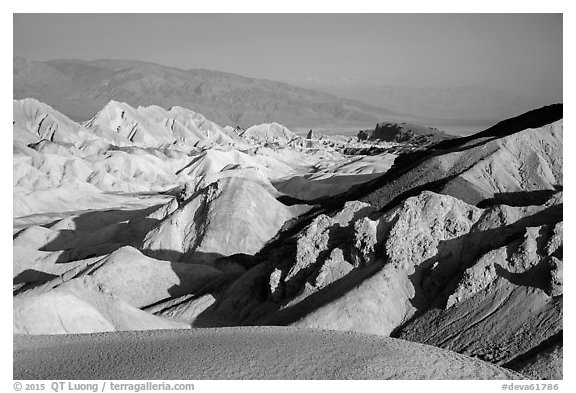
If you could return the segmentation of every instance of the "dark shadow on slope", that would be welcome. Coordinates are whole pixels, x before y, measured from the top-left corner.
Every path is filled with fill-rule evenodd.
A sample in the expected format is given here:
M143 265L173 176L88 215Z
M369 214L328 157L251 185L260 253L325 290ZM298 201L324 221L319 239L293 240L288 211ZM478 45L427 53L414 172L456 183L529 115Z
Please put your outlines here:
M261 258L256 258L252 255L240 253L228 256L222 256L214 261L214 266L220 270L225 271L237 271L241 270L246 271L257 265L257 264L261 262Z
M537 264L524 272L518 273L510 272L498 264L494 265L497 275L505 279L516 286L530 287L544 291L547 291L550 277L550 267L547 261L542 260Z
M473 140L476 139L493 137L500 138L531 128L539 128L557 121L563 118L563 104L558 103L536 109L525 113L516 117L504 120L485 130L469 136L440 142L432 146L431 149L438 150L451 149Z
M142 241L147 231L153 227L159 220L145 217L164 204L159 204L144 209L136 210L113 209L100 211L92 211L81 214L72 219L75 229L71 230L61 230L61 234L39 249L42 251L48 251L52 252L63 251L57 258L56 263L66 263L76 260L89 258L108 254L125 245L134 245Z
M558 346L563 346L563 330L560 330L559 332L549 337L536 346L532 348L528 351L501 365L501 366L512 370L516 370L520 369L540 354L552 349Z
M172 262L171 265L172 270L180 279L180 283L169 288L168 292L171 298L175 298L186 295L202 296L206 294L213 294L218 292L225 286L238 277L241 273L230 273L222 272L222 274L210 280L203 281L199 286L191 287L187 281L188 277L188 268L192 265L200 265L202 264ZM220 255L219 259L224 257Z
M117 250L125 245L124 243L114 243L103 243L92 246L80 247L67 249L59 255L55 262L57 264L65 264L76 261L81 260L103 256L111 253Z
M13 278L13 285L21 288L25 285L31 288L35 286L41 285L59 276L56 275L33 269L26 269Z
M181 252L175 250L163 249L152 250L148 249L138 249L142 254L148 257L163 261L175 262L180 263L185 254Z
M141 209L113 209L93 210L81 213L72 219L76 230L81 231L90 231L102 228L104 226L122 222L129 220L136 216L147 215L165 204L161 203L159 204ZM44 225L45 227L49 227L62 220L57 220L48 225Z
M347 201L354 200L360 200L365 196L377 190L417 166L427 158L431 156L429 150L419 150L414 152L406 153L397 157L390 169L381 176L377 178L364 183L352 186L349 190L335 196L320 198L308 201L307 204L321 205L324 210L330 212L340 209Z
M551 271L552 267L547 254L543 253L549 240L553 234L553 229L551 226L555 223L550 223L550 226L542 226L539 230L536 240L537 246L536 252L541 261L526 271L519 273L509 271L501 265L495 264L496 273L500 276L516 286L521 286L539 289L549 294L551 278ZM507 252L507 261L513 260L514 254L518 253L518 243L508 243ZM540 226L538 225L529 225L532 226Z
M205 154L199 154L193 158L190 162L180 169L176 171L176 175L180 175L183 172L205 157Z
M223 272L218 275L212 275L207 279L203 281L193 275L196 273L190 271L190 267L195 266L201 266L201 264L191 263L169 262L171 271L179 278L179 283L167 288L168 297L153 304L146 305L142 309L146 311L153 308L158 305L169 302L180 297L186 297L182 302L194 300L208 294L218 299L220 293L232 282L240 276L243 272ZM31 269L26 270L15 277L14 282L13 295L15 296L29 291L41 285L48 285L46 291L53 289L73 279L86 275L90 276L95 273L101 268L105 266L104 258L94 263L89 265L82 269L75 271L71 270L66 272L59 276ZM218 254L211 253L210 256L219 258L217 260L229 258ZM181 304L177 302L173 304L167 305L165 310ZM161 308L155 311L162 311L165 309ZM150 261L151 264L157 261ZM166 263L158 261L157 263Z
M345 276L331 283L322 289L310 294L298 303L290 304L301 293L295 293L286 298L274 300L267 289L266 273L267 267L260 265L245 274L250 275L256 271L256 277L241 295L246 302L242 302L238 299L232 300L237 305L233 316L227 311L223 311L219 308L231 300L227 295L228 287L224 287L222 291L215 295L216 302L200 314L192 327L246 326L252 326L267 325L278 326L290 324L312 312L342 297L351 290L380 271L385 263L381 261L364 267L355 269Z
M212 294L217 292L237 278L245 269L240 272L236 271L228 272L224 271L221 275L212 276L211 279L204 282L199 282L197 278L190 271L190 267L203 265L193 261L185 263L170 261L162 261L158 260L157 263L170 263L170 268L179 279L179 283L167 289L170 296L158 302L161 303L171 299L186 295L202 296L209 293ZM80 269L72 269L60 275L52 274L32 269L29 269L17 275L13 280L14 289L12 294L17 295L21 293L26 292L38 286L46 284L52 281L50 290L70 280L86 275L92 275L105 265L105 258L102 258ZM229 258L215 253L209 253L210 257L217 257L215 265L217 265L218 260ZM174 252L170 255L180 259L183 255ZM198 254L199 258L206 257L200 252ZM149 308L154 305L149 305L144 308ZM156 261L150 261L150 263L156 263ZM207 270L211 268L206 265Z
M206 264L212 265L212 262L224 258L222 254L214 252L207 252L195 251L192 253L183 253L177 250L163 249L140 249L138 250L143 254L151 258L163 261L176 262L184 264L199 264L207 262Z
M292 298L279 305L278 309L265 318L250 322L250 324L279 325L279 326L288 325L295 322L325 305L335 301L344 296L363 282L369 279L378 273L386 262L380 261L361 268L354 269L347 275L331 283L317 292L312 293L303 300L291 306L284 307Z
M484 208L495 205L505 205L519 207L519 206L542 205L556 193L563 190L563 185L557 185L554 189L516 192L498 193L491 198L483 200L476 205L478 208Z
M361 181L356 182L347 186L345 190L331 196L324 196L316 198L303 199L286 194L281 195L276 198L277 200L287 206L290 206L298 204L317 205L329 200L335 196L346 193L353 187L361 186L381 176L387 172L374 172L376 173L364 174L334 175L326 179L312 180L309 179L305 176L294 176L282 183L292 181L292 179L299 178L309 182L309 187L316 187L329 186L335 184L337 187L339 184L338 180L342 180L361 179Z
M224 273L209 280L207 280L199 286L193 287L186 285L186 275L182 273L182 264L178 264L172 263L173 272L178 273L182 280L180 284L172 286L168 289L169 297L152 304L143 307L142 310L156 314L156 315L176 309L187 304L195 301L207 295L211 296L218 301L225 289L239 277L241 273ZM211 319L203 319L200 315L192 321L194 327L208 327L221 326L218 322Z

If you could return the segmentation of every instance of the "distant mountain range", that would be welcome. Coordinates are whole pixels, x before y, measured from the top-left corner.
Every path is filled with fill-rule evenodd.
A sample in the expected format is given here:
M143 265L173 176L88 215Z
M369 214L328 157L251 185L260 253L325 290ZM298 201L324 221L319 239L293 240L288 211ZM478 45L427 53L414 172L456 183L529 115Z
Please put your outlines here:
M244 127L267 122L278 122L290 127L336 126L341 125L364 127L383 121L414 120L412 116L405 116L383 108L351 99L345 99L326 93L273 81L249 78L224 72L197 69L185 70L139 61L117 60L54 60L43 62L32 61L21 58L13 58L13 99L34 98L46 103L74 120L87 120L111 100L121 101L135 107L140 106L158 105L167 109L173 106L181 106L203 114L209 119L219 124Z

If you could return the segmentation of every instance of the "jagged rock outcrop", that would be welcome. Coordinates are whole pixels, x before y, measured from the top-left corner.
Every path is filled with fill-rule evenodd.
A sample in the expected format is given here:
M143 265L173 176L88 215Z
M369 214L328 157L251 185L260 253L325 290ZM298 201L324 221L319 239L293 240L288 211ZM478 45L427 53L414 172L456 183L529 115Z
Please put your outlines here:
M311 129L310 129L308 133L307 134L306 139L311 140L317 140L323 138L321 137L323 136L316 132Z
M378 123L373 130L362 130L358 132L358 140L379 140L391 142L408 143L424 146L432 144L444 140L451 139L454 137L435 128L406 123L392 123L387 122L383 123Z

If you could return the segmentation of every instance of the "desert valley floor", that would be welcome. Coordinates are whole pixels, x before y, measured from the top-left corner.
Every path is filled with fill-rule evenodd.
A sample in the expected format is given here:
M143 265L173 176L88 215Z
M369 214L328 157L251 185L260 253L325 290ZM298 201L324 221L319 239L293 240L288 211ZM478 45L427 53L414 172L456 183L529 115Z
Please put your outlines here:
M158 378L163 379L325 378L476 379L562 379L563 243L563 111L561 103L536 109L466 137L452 137L433 129L407 124L380 124L355 136L297 135L276 122L246 128L223 127L186 108L137 107L112 100L86 122L75 122L44 103L31 99L14 100L13 137L13 274L14 379Z

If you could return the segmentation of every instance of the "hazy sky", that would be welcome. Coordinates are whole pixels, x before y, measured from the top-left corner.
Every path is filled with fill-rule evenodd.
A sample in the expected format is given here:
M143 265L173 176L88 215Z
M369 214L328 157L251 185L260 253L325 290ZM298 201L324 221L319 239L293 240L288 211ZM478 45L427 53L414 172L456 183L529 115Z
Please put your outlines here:
M248 76L293 82L307 85L344 83L361 84L366 83L405 86L481 86L521 93L556 101L562 100L562 14L198 14L16 14L14 18L14 55L36 60L63 58L95 59L100 58L138 59L186 69L201 68L220 70Z

